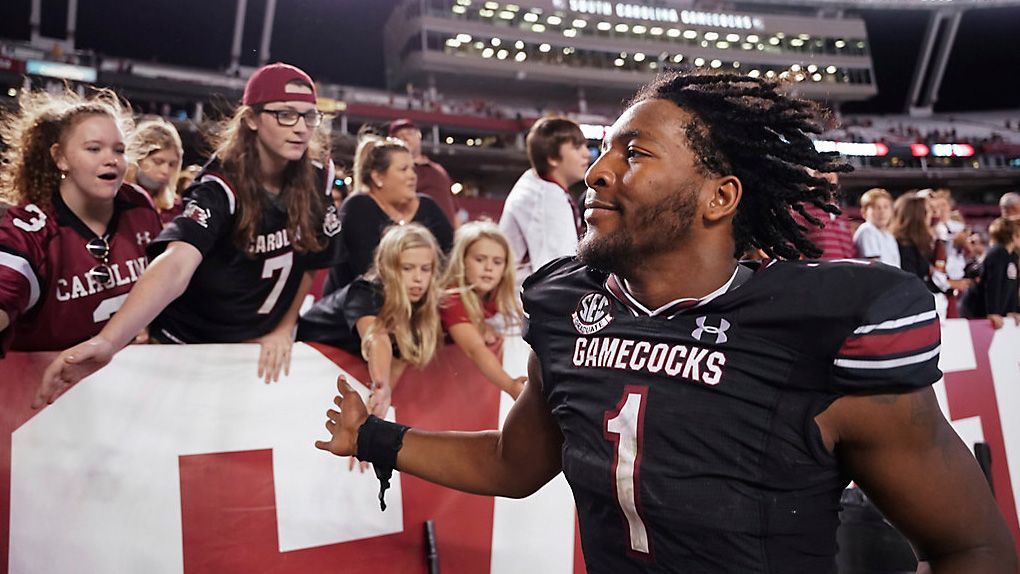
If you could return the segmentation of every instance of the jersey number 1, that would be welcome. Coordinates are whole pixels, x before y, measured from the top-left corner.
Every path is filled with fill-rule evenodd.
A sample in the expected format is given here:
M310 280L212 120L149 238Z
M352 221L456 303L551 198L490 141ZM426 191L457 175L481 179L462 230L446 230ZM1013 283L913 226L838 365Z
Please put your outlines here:
M650 542L645 524L638 511L639 485L638 481L642 451L644 414L647 399L648 387L628 385L624 390L624 395L614 411L607 411L605 415L604 429L606 438L615 443L614 463L613 467L616 499L627 522L630 547L633 551L643 554L650 554Z

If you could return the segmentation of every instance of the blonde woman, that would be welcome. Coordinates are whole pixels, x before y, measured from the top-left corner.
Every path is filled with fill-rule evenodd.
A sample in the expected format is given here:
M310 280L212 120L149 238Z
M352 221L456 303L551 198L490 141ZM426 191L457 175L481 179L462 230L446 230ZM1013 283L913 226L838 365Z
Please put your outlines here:
M343 287L368 270L373 260L373 254L385 229L392 225L414 222L423 225L434 235L444 254L449 252L453 239L453 228L438 204L431 197L416 192L417 178L411 153L403 141L393 138L383 138L369 133L361 136L354 160L353 179L354 193L345 199L340 209L340 216L344 233L346 259L331 270L324 289L327 294Z
M112 91L101 90L89 98L73 93L22 93L17 113L4 114L0 139L6 145L0 165L0 201L11 205L0 217L0 357L9 349L21 351L54 351L75 345L97 334L121 305L147 266L146 245L161 229L158 216L143 193L122 183L127 167L126 144L133 126L129 112ZM141 331L141 326L126 336L125 345Z
M369 272L317 302L299 321L297 340L324 343L360 354L367 361L373 394L368 404L370 412L383 418L389 408L393 389L406 365L422 368L428 364L437 352L442 336L438 309L440 294L438 285L441 257L438 244L431 232L422 225L411 223L390 227L384 234L375 253L374 263Z
M500 359L489 346L496 342L492 329L485 321L499 314L509 326L520 325L523 313L515 289L514 266L510 264L514 259L507 239L495 223L488 221L475 221L461 226L457 231L448 269L443 282L446 288L440 311L442 325L453 341L477 366L490 382L516 399L522 391L527 377L513 378L504 371Z
M175 127L167 120L157 117L144 120L138 123L128 151L133 163L129 166L125 181L136 185L150 196L164 225L169 224L175 217L183 212L183 204L176 192L177 183L181 170L183 155L183 148L180 137Z
M154 261L124 306L95 338L65 351L48 368L35 404L54 400L59 392L106 365L137 331L151 322L149 336L162 343L256 343L261 346L257 374L268 384L289 370L293 333L301 303L311 286L315 270L332 266L340 259L339 220L328 195L333 175L312 162L323 155L311 144L323 117L316 109L315 85L309 76L294 66L278 63L262 67L248 79L242 102L217 138L216 155L186 194L184 212L156 237L147 251Z

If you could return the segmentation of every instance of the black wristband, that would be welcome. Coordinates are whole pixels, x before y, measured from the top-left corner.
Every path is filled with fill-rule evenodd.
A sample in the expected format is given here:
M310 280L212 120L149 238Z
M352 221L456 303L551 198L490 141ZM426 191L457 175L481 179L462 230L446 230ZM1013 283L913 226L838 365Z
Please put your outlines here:
M384 495L390 484L389 480L396 465L397 452L402 448L403 437L410 427L386 421L370 414L358 431L356 458L362 461L372 463L376 475L380 482L379 498L381 510L386 510Z

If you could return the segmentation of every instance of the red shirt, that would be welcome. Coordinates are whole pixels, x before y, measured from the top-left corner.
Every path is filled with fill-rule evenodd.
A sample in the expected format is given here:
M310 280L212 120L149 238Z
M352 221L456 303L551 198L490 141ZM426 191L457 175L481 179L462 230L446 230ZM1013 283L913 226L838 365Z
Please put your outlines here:
M445 169L440 165L424 157L425 163L421 164L415 163L414 167L417 178L416 191L429 196L437 203L451 223L456 221L457 206L451 190L451 180Z
M824 223L824 228L819 228L807 221L794 211L793 216L796 221L807 228L805 236L822 251L821 260L851 259L856 257L852 230L849 218L844 214L835 216L809 204L804 204L805 210Z
M461 294L457 292L453 292L445 296L441 304L440 313L441 323L444 330L448 332L451 326L463 323L472 323L462 300ZM484 319L488 319L495 315L498 311L495 299L483 302L482 310Z
M127 185L121 187L114 201L114 213L108 227L109 265L115 282L108 288L87 279L86 273L101 262L86 250L86 243L97 236L64 204L58 193L54 194L52 205L44 210L33 204L11 207L0 220L0 308L10 316L10 326L0 333L0 356L8 349L23 351L62 350L85 340L98 333L112 314L118 310L146 267L145 246L159 234L162 227L158 215L144 195Z

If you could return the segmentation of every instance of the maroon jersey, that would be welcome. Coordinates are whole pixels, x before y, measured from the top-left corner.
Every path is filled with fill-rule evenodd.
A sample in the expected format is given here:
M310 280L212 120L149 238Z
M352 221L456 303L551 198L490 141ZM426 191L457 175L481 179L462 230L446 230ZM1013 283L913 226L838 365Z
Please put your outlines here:
M146 196L125 184L114 199L114 211L105 237L111 249L107 261L112 274L112 282L106 287L89 278L86 274L101 262L86 249L86 243L97 236L65 205L58 193L54 193L51 206L45 209L29 204L9 208L0 220L0 308L10 316L10 326L0 333L0 356L9 349L21 351L63 350L98 333L112 314L118 310L147 265L145 247L162 230L159 218Z

